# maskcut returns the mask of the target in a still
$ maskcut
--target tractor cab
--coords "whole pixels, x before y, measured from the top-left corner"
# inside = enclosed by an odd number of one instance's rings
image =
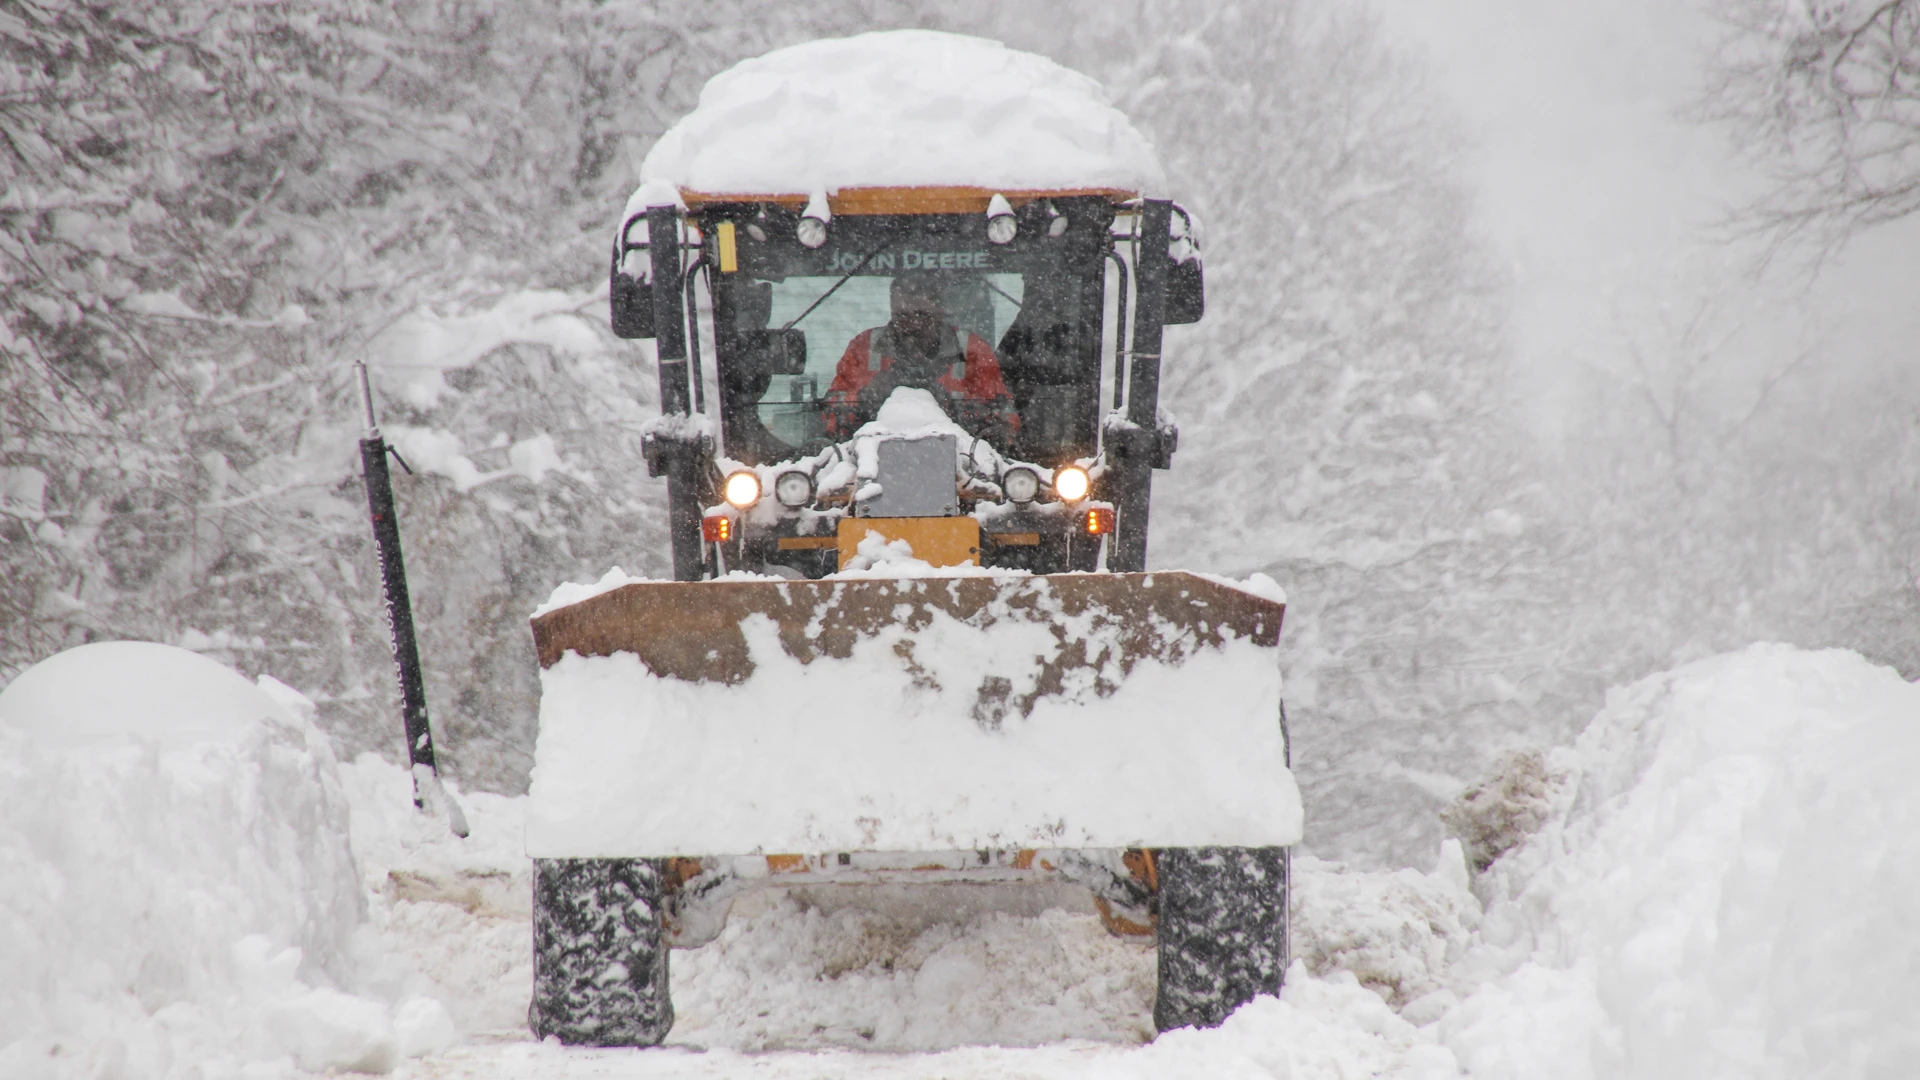
[[[1197,321],[1203,309],[1201,266],[1190,217],[1178,206],[1117,190],[997,191],[962,188],[855,188],[834,196],[718,196],[654,186],[630,202],[613,253],[611,304],[615,333],[657,340],[666,417],[648,434],[649,464],[673,484],[676,577],[684,580],[741,570],[814,579],[850,566],[868,534],[909,544],[916,558],[938,565],[966,563],[1034,571],[1141,569],[1144,560],[1147,471],[1168,466],[1177,434],[1157,409],[1160,327]],[[893,377],[894,307],[903,288],[930,295],[942,351],[923,358],[921,379]]]

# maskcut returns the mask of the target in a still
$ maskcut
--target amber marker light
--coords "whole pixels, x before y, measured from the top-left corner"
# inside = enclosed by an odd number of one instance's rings
[[[1068,465],[1055,471],[1053,482],[1054,493],[1060,500],[1069,503],[1076,503],[1086,498],[1090,490],[1090,477],[1086,470],[1078,466]]]
[[[761,493],[761,486],[757,475],[750,471],[742,470],[733,473],[726,478],[723,493],[725,500],[731,505],[740,509],[748,508],[759,500]]]
[[[702,530],[704,539],[709,542],[727,542],[732,539],[734,524],[733,518],[723,515],[705,516],[702,521]]]
[[[1114,510],[1107,508],[1096,507],[1087,509],[1083,515],[1083,526],[1087,534],[1097,536],[1111,534],[1114,530]]]

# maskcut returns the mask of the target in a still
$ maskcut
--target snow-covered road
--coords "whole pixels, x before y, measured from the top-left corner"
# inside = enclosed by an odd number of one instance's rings
[[[1083,894],[1007,887],[849,888],[800,894],[761,893],[742,900],[718,941],[672,956],[676,1025],[666,1048],[646,1051],[573,1049],[530,1042],[522,1023],[531,979],[525,864],[512,840],[524,800],[475,795],[466,801],[474,835],[460,842],[409,809],[406,775],[381,760],[366,755],[341,770],[356,809],[354,835],[383,947],[426,980],[470,1037],[468,1044],[401,1066],[397,1075],[424,1077],[956,1077],[1457,1075],[1448,1053],[1344,971],[1318,980],[1297,964],[1284,1002],[1259,1002],[1221,1030],[1151,1038],[1155,957],[1150,947],[1107,934]],[[1375,902],[1363,919],[1334,931],[1315,915],[1336,907],[1310,901],[1297,921],[1304,950],[1322,957],[1371,946],[1372,969],[1425,969],[1437,939],[1407,899],[1471,908],[1473,899],[1438,876],[1350,875],[1310,858],[1300,860],[1301,888],[1316,897],[1371,885]]]

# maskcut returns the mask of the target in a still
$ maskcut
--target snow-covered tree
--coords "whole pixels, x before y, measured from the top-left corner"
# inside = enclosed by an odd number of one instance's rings
[[[346,365],[368,356],[381,377],[383,420],[498,478],[478,486],[431,474],[398,483],[436,721],[456,770],[479,784],[524,783],[535,671],[523,617],[555,582],[621,564],[651,570],[657,499],[631,436],[653,393],[643,351],[605,333],[604,248],[642,152],[720,67],[782,43],[860,27],[895,10],[885,2],[792,4],[770,14],[740,3],[429,3],[393,7],[328,0],[238,6],[183,0],[148,6],[25,0],[0,17],[0,550],[0,676],[83,639],[130,637],[185,643],[311,691],[344,748],[390,747],[398,732],[383,615],[355,459],[358,414]],[[443,394],[414,401],[392,392],[424,363],[446,368]],[[462,330],[467,352],[451,366],[415,333]]]
[[[1827,251],[1863,229],[1920,211],[1920,29],[1920,3],[1915,0],[1722,0],[1716,7],[1729,31],[1718,55],[1705,112],[1728,126],[1769,181],[1768,189],[1748,208],[1748,220],[1777,241],[1801,241]]]
[[[1893,355],[1890,363],[1822,346],[1789,384],[1791,406],[1754,417],[1747,434],[1712,447],[1729,484],[1709,494],[1724,508],[1742,490],[1755,508],[1745,527],[1725,519],[1740,551],[1770,542],[1795,549],[1787,566],[1752,566],[1747,587],[1775,595],[1783,609],[1770,617],[1768,634],[1794,640],[1844,645],[1896,664],[1909,675],[1920,670],[1920,576],[1915,573],[1920,527],[1913,500],[1920,478],[1914,459],[1920,391],[1907,358]],[[1920,207],[1920,4],[1912,0],[1721,0],[1713,6],[1727,32],[1713,57],[1701,117],[1720,126],[1759,173],[1762,186],[1735,215],[1772,253],[1811,255],[1815,266],[1865,231],[1912,219]]]

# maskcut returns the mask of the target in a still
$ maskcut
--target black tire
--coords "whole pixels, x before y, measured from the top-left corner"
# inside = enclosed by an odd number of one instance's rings
[[[1158,1032],[1183,1027],[1214,1027],[1257,994],[1278,995],[1289,960],[1287,917],[1289,854],[1285,847],[1209,847],[1162,849],[1156,855],[1158,886],[1157,950],[1158,986],[1153,1018]]]
[[[669,992],[669,949],[664,936],[662,867],[653,861],[633,859],[536,859],[533,880],[533,992],[528,1023],[536,1039],[554,1035],[567,1044],[599,1046],[653,1046],[663,1041],[675,1020]]]

